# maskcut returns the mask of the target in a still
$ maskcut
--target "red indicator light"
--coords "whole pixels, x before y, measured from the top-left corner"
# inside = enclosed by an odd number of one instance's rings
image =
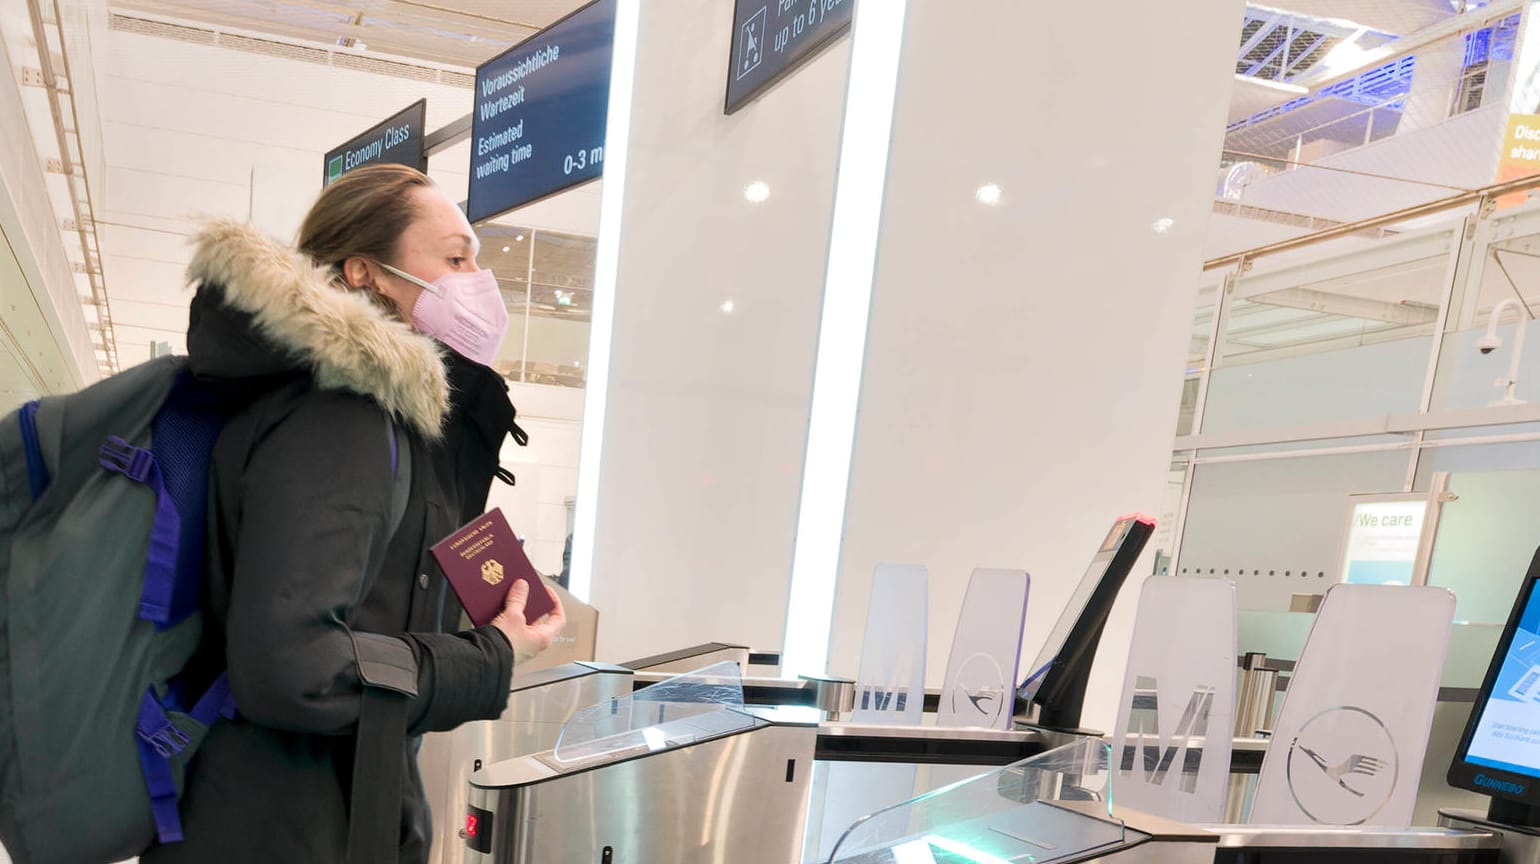
[[[472,838],[477,836],[479,821],[478,817],[473,814],[468,814],[466,820],[466,836]]]

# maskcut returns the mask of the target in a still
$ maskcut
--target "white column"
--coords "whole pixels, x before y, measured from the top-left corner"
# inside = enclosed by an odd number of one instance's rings
[[[997,0],[909,0],[837,590],[830,666],[835,673],[854,674],[873,567],[884,560],[925,564],[931,573],[929,686],[938,686],[969,573],[977,566],[1027,568],[1033,576],[1025,655],[1034,655],[1115,517],[1136,509],[1157,514],[1168,469],[1201,256],[1243,7],[1241,0],[1203,0],[1174,11],[1158,4],[1117,4],[1091,26],[1085,6]],[[1107,630],[1085,722],[1110,729],[1138,589],[1133,578]],[[1154,67],[1144,62],[1154,46],[1173,46]]]
[[[734,4],[713,0],[672,0],[641,3],[599,472],[590,492],[595,495],[590,599],[601,610],[599,657],[617,661],[704,641],[735,641],[759,648],[779,648],[782,637],[828,243],[849,53],[848,38],[833,46],[761,98],[730,117],[722,114]],[[581,580],[583,525],[574,538],[574,585]]]

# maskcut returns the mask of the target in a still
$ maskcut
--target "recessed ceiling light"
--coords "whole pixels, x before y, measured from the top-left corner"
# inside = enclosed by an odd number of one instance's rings
[[[1152,223],[1152,229],[1155,233],[1164,234],[1171,230],[1175,223],[1175,220],[1170,218],[1161,218]]]
[[[720,309],[725,314],[732,314],[735,310],[735,304],[733,300],[729,299],[722,303]]]
[[[770,197],[771,191],[770,186],[763,181],[754,181],[746,186],[743,193],[746,200],[754,204],[762,203]]]
[[[1003,195],[1003,191],[999,185],[993,183],[989,183],[979,187],[975,193],[976,200],[980,203],[989,206],[996,206],[1001,202]]]
[[[502,247],[502,253],[507,253],[511,251],[511,246],[509,246],[505,245],[506,246]]]
[[[525,240],[525,236],[523,234],[519,234],[516,238],[516,242],[522,242]]]

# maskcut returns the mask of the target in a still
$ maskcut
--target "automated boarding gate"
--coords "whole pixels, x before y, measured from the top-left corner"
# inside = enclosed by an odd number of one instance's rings
[[[469,804],[460,834],[467,860],[551,864],[558,862],[746,862],[792,862],[799,861],[819,712],[813,709],[746,708],[737,664],[729,661],[584,709],[567,722],[554,749],[489,766],[471,777]]]
[[[1302,862],[1396,862],[1400,864],[1499,864],[1499,838],[1489,832],[1438,829],[1344,829],[1319,827],[1201,826],[1160,819],[1115,805],[1118,772],[1108,742],[1084,739],[1024,762],[990,772],[950,788],[871,815],[855,823],[841,839],[829,860],[835,864],[898,864],[952,862],[1063,864],[1086,861],[1106,861],[1115,864],[1173,864],[1219,862],[1226,864],[1298,864]]]
[[[469,862],[516,862],[544,864],[606,862],[725,862],[793,864],[801,861],[814,762],[911,762],[988,767],[1016,761],[1043,748],[1040,733],[819,723],[825,712],[815,707],[746,706],[736,664],[728,663],[670,680],[579,712],[567,723],[554,749],[489,766],[471,777],[469,801],[460,835]]]
[[[633,686],[631,669],[579,661],[513,678],[508,706],[499,720],[468,723],[451,732],[425,735],[419,754],[419,766],[435,823],[434,841],[429,860],[434,864],[456,864],[463,860],[463,847],[455,834],[460,817],[466,810],[467,778],[489,764],[555,747],[564,724],[579,710],[609,700],[628,696]]]

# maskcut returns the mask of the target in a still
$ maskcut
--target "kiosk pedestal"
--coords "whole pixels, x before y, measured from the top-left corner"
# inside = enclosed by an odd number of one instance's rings
[[[1439,815],[1439,826],[1447,828],[1489,832],[1497,836],[1501,842],[1500,864],[1540,864],[1540,811],[1532,807],[1495,800],[1486,815],[1474,810],[1440,810]]]

